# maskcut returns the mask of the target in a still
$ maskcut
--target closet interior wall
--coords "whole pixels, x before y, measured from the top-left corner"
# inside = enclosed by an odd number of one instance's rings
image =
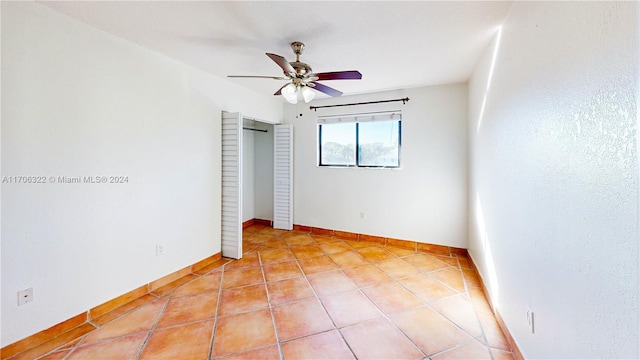
[[[244,222],[252,219],[273,220],[273,179],[274,175],[273,142],[273,125],[245,118],[243,121],[243,127],[248,129],[243,130],[243,198],[242,221]],[[247,130],[252,129],[266,130],[267,132]]]

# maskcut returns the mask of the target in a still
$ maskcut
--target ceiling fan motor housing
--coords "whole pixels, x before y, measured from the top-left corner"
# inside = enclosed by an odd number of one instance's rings
[[[312,73],[312,68],[307,64],[303,62],[296,61],[294,62],[290,62],[291,66],[295,69],[297,77],[302,78]]]

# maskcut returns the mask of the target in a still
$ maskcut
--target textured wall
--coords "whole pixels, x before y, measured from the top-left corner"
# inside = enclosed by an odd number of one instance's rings
[[[638,2],[518,2],[513,5],[501,31],[479,64],[470,82],[469,106],[470,168],[470,251],[493,295],[499,310],[525,356],[529,358],[638,358],[638,163],[636,139],[637,132],[638,60]],[[528,306],[535,312],[535,335],[528,330],[525,315]]]

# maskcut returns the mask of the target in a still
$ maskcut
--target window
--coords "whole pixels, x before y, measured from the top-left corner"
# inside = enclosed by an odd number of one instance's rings
[[[401,132],[401,115],[399,111],[392,113],[380,113],[349,115],[334,117],[318,117],[319,151],[319,166],[325,166],[398,168],[400,164]]]

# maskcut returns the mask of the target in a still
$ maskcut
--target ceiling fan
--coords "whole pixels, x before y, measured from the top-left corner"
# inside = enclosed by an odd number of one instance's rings
[[[357,70],[318,73],[313,73],[312,68],[307,64],[299,60],[305,46],[302,42],[291,42],[291,48],[296,56],[296,60],[292,62],[288,62],[284,57],[270,53],[265,54],[282,68],[285,77],[238,75],[229,75],[230,78],[268,78],[278,80],[290,80],[290,82],[281,87],[274,95],[282,95],[289,103],[296,104],[300,96],[307,103],[314,99],[315,93],[310,89],[313,89],[334,97],[343,95],[343,93],[335,89],[317,82],[320,80],[358,80],[362,78],[362,74]]]

